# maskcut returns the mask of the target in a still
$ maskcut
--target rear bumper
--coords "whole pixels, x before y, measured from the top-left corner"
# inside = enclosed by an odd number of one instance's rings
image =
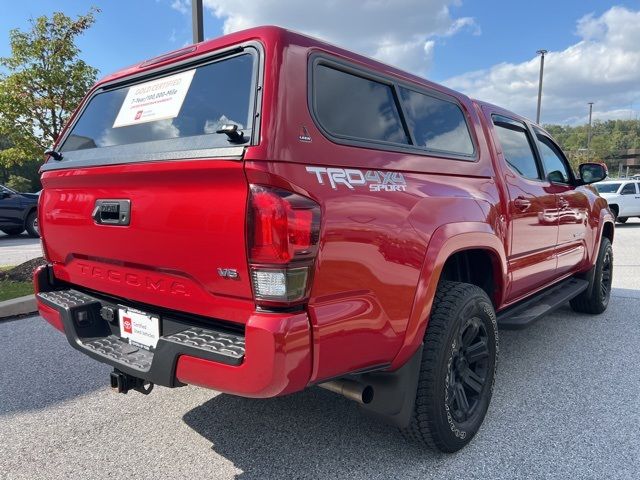
[[[120,340],[118,322],[109,322],[100,316],[100,308],[114,304],[56,281],[50,267],[42,267],[35,272],[34,279],[39,312],[53,326],[64,333],[72,347],[123,372],[156,384],[171,387],[191,384],[241,396],[261,398],[276,396],[301,390],[308,384],[311,373],[311,334],[309,320],[305,312],[289,313],[267,313],[255,312],[246,323],[244,331],[230,330],[212,320],[211,325],[202,323],[194,324],[184,320],[168,318],[162,321],[162,335],[154,352],[133,348]]]

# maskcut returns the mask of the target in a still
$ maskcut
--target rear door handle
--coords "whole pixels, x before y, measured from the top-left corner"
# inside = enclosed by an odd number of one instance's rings
[[[521,196],[519,196],[513,202],[516,208],[523,211],[527,210],[531,205],[531,202],[525,198]]]

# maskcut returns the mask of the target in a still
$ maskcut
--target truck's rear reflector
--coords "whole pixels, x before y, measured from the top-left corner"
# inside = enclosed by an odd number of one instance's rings
[[[315,258],[318,248],[320,228],[320,208],[318,204],[306,197],[281,189],[258,185],[251,185],[248,215],[249,258],[254,295],[257,302],[263,302],[287,304],[303,300],[306,295],[310,266]]]

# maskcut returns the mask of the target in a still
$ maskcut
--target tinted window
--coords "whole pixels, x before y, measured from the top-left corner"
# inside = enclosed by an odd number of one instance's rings
[[[600,184],[596,184],[594,185],[596,189],[599,193],[616,193],[618,190],[621,184],[619,183],[602,183]]]
[[[537,135],[538,145],[542,159],[546,174],[551,175],[554,181],[560,181],[565,183],[569,183],[570,177],[568,169],[565,162],[563,160],[561,154],[555,144],[547,137],[543,135]]]
[[[540,179],[536,162],[531,145],[528,138],[528,135],[524,129],[507,123],[497,122],[495,125],[495,129],[502,147],[504,157],[509,164],[517,173],[526,178],[533,179]]]
[[[407,144],[409,143],[400,119],[392,88],[387,85],[341,71],[319,64],[314,71],[314,95],[315,107],[319,121],[326,130],[335,135],[371,140]]]
[[[625,184],[620,193],[621,194],[623,195],[634,194],[636,193],[635,184],[631,183],[626,183],[628,184]]]
[[[228,146],[225,135],[218,135],[214,133],[222,124],[235,123],[246,132],[250,124],[250,105],[253,70],[253,55],[244,54],[239,56],[201,66],[196,68],[178,114],[172,118],[168,118],[131,125],[114,127],[114,124],[129,90],[143,86],[145,81],[134,85],[100,93],[93,97],[62,147],[62,151],[78,150],[213,134],[212,140],[215,144],[208,146]]]
[[[463,113],[459,107],[454,103],[406,89],[400,87],[400,92],[409,127],[414,135],[417,145],[432,150],[437,150],[466,155],[472,155],[474,151],[473,145]]]

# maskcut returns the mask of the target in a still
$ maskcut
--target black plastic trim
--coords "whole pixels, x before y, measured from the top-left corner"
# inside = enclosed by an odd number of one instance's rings
[[[195,328],[204,328],[216,334],[231,335],[244,339],[244,335],[237,332],[220,329],[216,326],[208,325],[204,327],[196,324],[184,323],[174,318],[168,332],[163,331],[166,324],[162,323],[161,336],[155,349],[149,353],[153,356],[148,370],[141,369],[101,353],[94,348],[90,348],[86,344],[101,339],[107,340],[119,334],[119,327],[103,319],[100,315],[101,306],[115,306],[89,294],[65,287],[61,284],[51,283],[49,276],[54,277],[50,265],[38,273],[38,285],[40,292],[36,295],[40,301],[59,312],[69,345],[94,359],[112,366],[122,372],[155,384],[170,387],[183,386],[174,376],[179,355],[187,355],[234,366],[240,365],[245,357],[235,357],[177,342],[173,339],[165,338]],[[65,293],[65,291],[84,300],[77,303],[69,302],[66,306],[51,300],[49,293]],[[81,325],[75,319],[80,310],[87,311],[87,322]]]
[[[499,328],[512,330],[525,328],[532,324],[544,316],[552,312],[590,287],[588,278],[581,278],[574,276],[561,281],[550,287],[504,310],[500,311],[497,315],[497,321]]]

